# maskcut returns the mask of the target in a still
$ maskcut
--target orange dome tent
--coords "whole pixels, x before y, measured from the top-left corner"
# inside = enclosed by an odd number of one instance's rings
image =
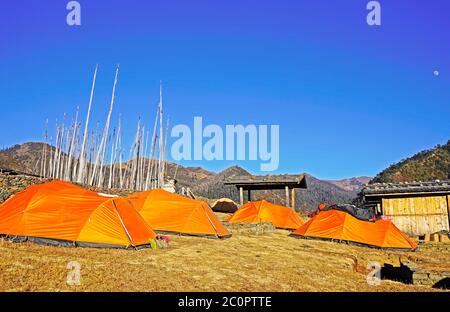
[[[0,235],[5,236],[15,241],[23,241],[27,240],[39,243],[63,246],[106,247],[124,248],[131,247],[137,247],[149,244],[156,236],[154,232],[125,198],[103,196],[99,194],[62,181],[51,182],[32,186],[15,195],[0,206]]]
[[[128,199],[134,207],[156,232],[176,233],[192,235],[216,237],[223,238],[232,236],[224,227],[216,217],[209,206],[204,202],[192,199],[160,189],[150,190],[151,191],[140,192],[130,195]]]
[[[287,207],[273,204],[263,200],[259,201],[249,202],[240,207],[227,221],[231,223],[248,223],[271,222],[275,228],[296,229],[305,223],[300,216],[292,209]]]
[[[384,248],[401,249],[408,249],[413,250],[417,248],[417,244],[405,234],[398,229],[390,220],[378,220],[374,222],[362,221],[345,212],[336,210],[330,210],[320,212],[290,235],[296,237],[326,239],[352,242],[365,245]]]

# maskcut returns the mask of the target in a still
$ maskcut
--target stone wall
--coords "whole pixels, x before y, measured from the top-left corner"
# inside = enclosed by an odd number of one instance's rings
[[[31,176],[23,175],[16,175],[0,174],[0,204],[5,201],[13,195],[23,190],[32,185],[38,184],[46,182],[51,181],[51,179],[45,179]],[[122,196],[126,196],[133,193],[133,190],[123,190],[117,189],[99,188],[88,186],[79,185],[87,189],[97,192]]]
[[[8,198],[32,185],[42,183],[46,181],[45,179],[34,177],[23,175],[16,175],[0,174],[0,204],[7,200]]]

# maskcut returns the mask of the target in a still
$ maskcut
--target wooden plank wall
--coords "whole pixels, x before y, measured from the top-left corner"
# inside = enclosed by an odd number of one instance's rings
[[[411,235],[421,235],[434,233],[443,230],[449,230],[448,205],[448,196],[429,196],[425,197],[393,198],[386,198],[382,199],[382,205],[385,215],[392,217],[395,225],[401,230]]]

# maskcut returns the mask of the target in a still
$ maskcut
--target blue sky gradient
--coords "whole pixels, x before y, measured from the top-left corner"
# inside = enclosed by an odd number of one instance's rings
[[[105,122],[116,63],[121,65],[113,123],[121,113],[126,130],[124,137],[126,144],[132,140],[139,115],[148,125],[152,122],[158,100],[159,80],[163,80],[166,110],[173,124],[193,124],[193,116],[202,116],[205,124],[280,124],[280,166],[277,173],[308,172],[321,178],[333,179],[364,175],[373,175],[396,161],[450,139],[450,2],[445,0],[412,0],[382,1],[382,26],[370,28],[366,22],[366,0],[344,1],[309,0],[283,1],[223,0],[213,1],[132,1],[116,0],[104,1],[80,0],[82,8],[82,26],[70,28],[66,23],[66,1],[17,0],[2,3],[0,10],[0,147],[42,138],[45,120],[49,118],[51,125],[66,112],[69,120],[75,115],[76,106],[80,104],[83,121],[86,112],[94,66],[98,63],[100,68],[94,102],[92,127],[96,121]],[[217,171],[237,163],[258,175],[259,162],[191,161],[182,163]]]

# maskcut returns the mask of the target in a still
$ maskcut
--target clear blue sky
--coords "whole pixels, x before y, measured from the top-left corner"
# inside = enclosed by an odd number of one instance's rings
[[[112,85],[115,64],[121,64],[114,123],[121,112],[127,131],[124,138],[131,141],[139,115],[149,124],[153,118],[158,98],[159,79],[164,81],[166,108],[173,124],[192,124],[194,116],[202,116],[206,124],[280,124],[280,172],[307,172],[322,178],[337,178],[375,174],[393,162],[450,139],[450,2],[446,0],[382,0],[382,27],[370,27],[366,24],[367,0],[341,1],[316,0],[274,1],[233,0],[201,1],[136,1],[114,0],[104,1],[80,0],[82,8],[82,24],[79,28],[66,26],[66,0],[14,0],[0,3],[0,147],[33,140],[41,140],[46,118],[52,123],[65,112],[70,116],[74,115],[76,105],[81,105],[83,120],[87,107],[93,70],[97,62],[100,69],[94,102],[93,121],[105,120]],[[235,162],[185,162],[184,165],[199,165],[216,172]],[[257,175],[260,162],[244,162],[237,162]],[[432,73],[439,70],[439,77]]]

